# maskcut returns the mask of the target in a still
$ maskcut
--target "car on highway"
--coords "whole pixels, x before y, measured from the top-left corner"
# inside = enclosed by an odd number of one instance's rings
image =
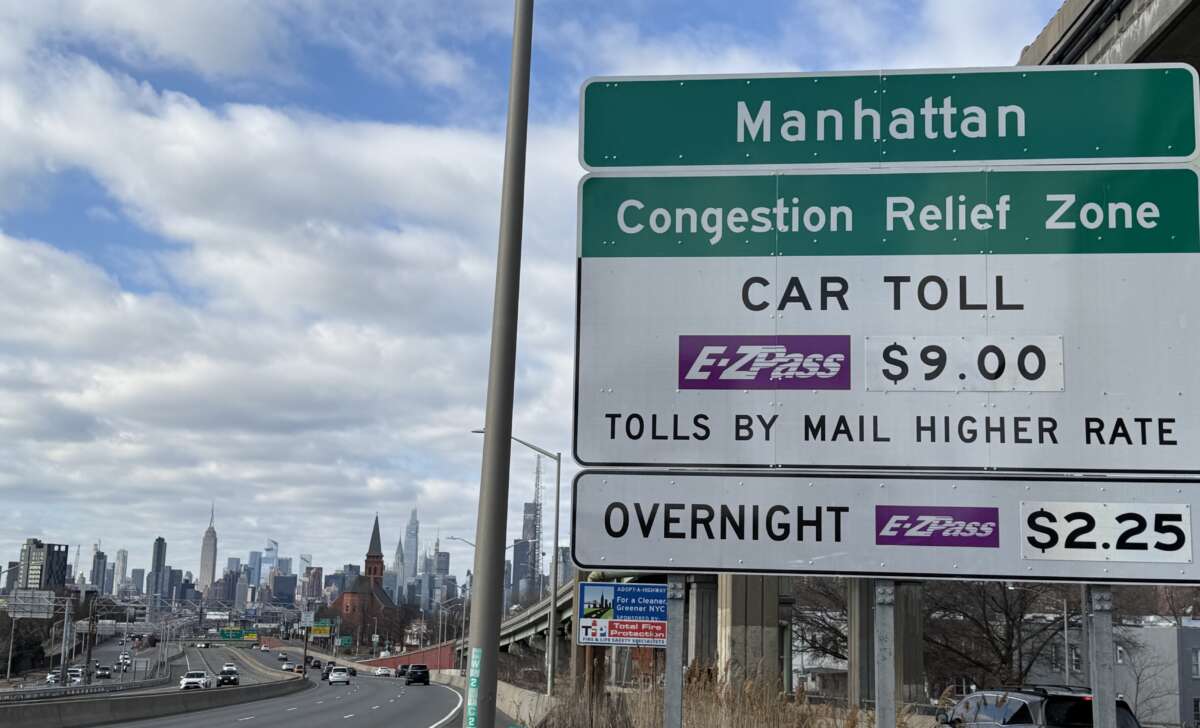
[[[212,687],[212,680],[205,671],[187,671],[180,680],[179,689],[183,690],[194,689],[207,689]]]
[[[344,667],[333,667],[328,676],[328,681],[331,686],[336,683],[350,684],[350,674],[348,668]]]
[[[237,670],[236,664],[232,662],[227,662],[222,665],[222,670],[231,669],[235,671]]]
[[[218,676],[218,685],[240,685],[240,675],[238,671],[235,667],[223,667]]]
[[[428,686],[430,683],[430,675],[427,664],[412,664],[406,675],[405,685],[410,685],[419,683]]]
[[[939,711],[936,717],[937,723],[958,728],[982,728],[986,726],[1030,726],[1036,728],[1056,728],[1060,726],[1075,728],[1091,728],[1093,695],[1088,688],[1051,685],[1027,685],[1016,687],[975,691],[964,696],[948,711]],[[1116,721],[1117,728],[1142,728],[1128,704],[1122,699],[1118,699]]]
[[[296,665],[290,661],[286,661],[281,664],[281,670],[290,672],[295,670]]]
[[[282,661],[288,660],[288,656],[287,653],[283,652],[279,652],[277,656],[277,660]]]
[[[112,675],[112,670],[107,666],[97,666],[94,673],[94,677],[97,679],[111,679]]]
[[[323,667],[321,661],[318,659],[313,659],[310,666],[316,670],[321,670]]]
[[[270,650],[269,646],[265,644],[264,644],[259,647],[260,652],[269,652]]]
[[[47,674],[45,681],[46,685],[57,685],[59,682],[60,675],[58,671],[54,671]]]
[[[393,677],[393,672],[390,668],[381,666],[374,669],[372,674],[377,677]]]
[[[397,665],[396,672],[396,677],[401,678],[406,677],[409,669],[409,665],[407,664]]]

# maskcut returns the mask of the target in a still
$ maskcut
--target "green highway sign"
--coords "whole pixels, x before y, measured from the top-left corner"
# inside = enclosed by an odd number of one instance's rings
[[[739,166],[1018,163],[1097,163],[1123,161],[1179,162],[1197,156],[1197,72],[1186,64],[1029,67],[768,75],[597,78],[587,81],[582,92],[580,159],[587,169]]]
[[[352,636],[348,635],[340,637],[339,641],[339,645],[343,647],[347,647],[351,646],[352,642]]]
[[[244,630],[238,629],[221,629],[219,632],[221,640],[242,640],[244,635]]]
[[[584,258],[815,256],[858,256],[1087,253],[1200,253],[1200,195],[1196,171],[1189,167],[1125,167],[1058,167],[925,171],[919,172],[877,171],[853,173],[768,173],[696,177],[632,176],[587,176],[580,185],[580,257]]]

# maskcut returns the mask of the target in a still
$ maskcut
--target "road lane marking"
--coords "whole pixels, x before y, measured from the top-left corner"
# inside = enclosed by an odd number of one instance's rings
[[[248,716],[246,717],[240,718],[239,717],[238,722],[254,719],[255,716]]]
[[[322,704],[323,702],[323,700],[320,700],[316,701],[316,704]]]
[[[443,718],[429,727],[430,728],[438,728],[448,722],[456,716],[463,704],[463,697],[460,692],[446,685],[439,685],[442,687],[452,692],[457,697],[458,701],[454,709]]]
[[[355,717],[354,716],[354,714],[349,714],[344,716],[343,715],[343,719],[347,719]]]
[[[389,699],[388,703],[394,703],[395,701],[395,699]]]
[[[292,708],[287,708],[285,712],[289,712],[297,710],[297,708],[295,707],[290,707]]]
[[[371,710],[377,710],[380,706],[378,705],[372,706]]]

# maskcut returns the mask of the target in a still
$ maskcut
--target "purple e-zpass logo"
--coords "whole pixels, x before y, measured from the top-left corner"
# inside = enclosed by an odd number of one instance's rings
[[[887,545],[974,547],[999,548],[999,513],[996,507],[952,507],[876,505],[875,510],[876,534],[876,545]]]
[[[680,335],[679,339],[678,382],[679,389],[798,389],[849,390],[851,378],[850,357],[850,336],[841,335]]]

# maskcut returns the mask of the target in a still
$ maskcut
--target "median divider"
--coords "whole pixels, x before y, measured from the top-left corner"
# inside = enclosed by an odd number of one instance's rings
[[[157,718],[283,696],[313,687],[314,683],[297,675],[289,679],[252,685],[138,695],[120,695],[57,701],[41,701],[0,707],[0,724],[6,728],[81,728],[119,722]]]

